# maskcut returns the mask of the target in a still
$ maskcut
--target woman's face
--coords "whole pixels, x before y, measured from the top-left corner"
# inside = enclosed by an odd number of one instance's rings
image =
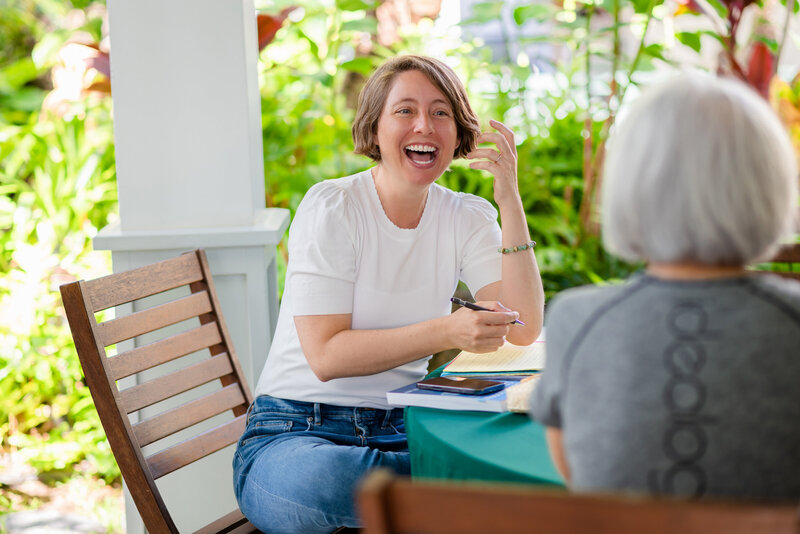
[[[376,142],[380,149],[381,157],[380,165],[391,175],[401,176],[415,184],[430,185],[448,168],[459,140],[453,111],[446,96],[428,80],[424,74],[418,71],[406,71],[396,75],[388,95],[378,122]]]

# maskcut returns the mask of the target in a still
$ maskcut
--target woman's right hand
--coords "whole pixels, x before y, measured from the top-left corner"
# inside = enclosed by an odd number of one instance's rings
[[[450,315],[448,324],[449,334],[453,347],[470,352],[483,353],[494,351],[503,345],[510,326],[520,315],[516,312],[510,310],[497,301],[483,301],[475,303],[483,307],[495,311],[476,311],[461,307]]]

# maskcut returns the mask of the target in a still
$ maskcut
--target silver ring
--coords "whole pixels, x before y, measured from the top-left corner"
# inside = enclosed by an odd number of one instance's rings
[[[495,161],[494,159],[494,163],[499,163],[500,159],[501,161],[502,155],[501,153]]]

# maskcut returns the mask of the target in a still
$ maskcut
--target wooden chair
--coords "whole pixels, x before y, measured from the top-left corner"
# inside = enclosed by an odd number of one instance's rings
[[[782,270],[760,270],[757,272],[766,272],[787,278],[800,280],[800,243],[795,243],[782,246],[772,258],[766,263],[779,264]]]
[[[73,282],[60,287],[63,302],[85,377],[116,460],[147,530],[152,533],[179,532],[154,481],[237,441],[244,430],[246,413],[252,398],[224,322],[205,254],[201,249],[166,261],[89,281]],[[95,314],[109,308],[129,303],[187,285],[188,294],[128,315],[98,323]],[[190,329],[109,357],[106,353],[106,347],[191,319]],[[237,509],[197,531],[201,533],[221,532],[240,533],[258,532]],[[209,386],[181,397],[194,396],[192,400],[143,420],[132,422],[128,415],[209,383],[217,385],[213,392]],[[193,354],[192,363],[176,371],[151,379],[141,374],[137,385],[120,390],[117,381],[168,362],[173,362]],[[142,448],[176,434],[184,440],[145,457]],[[230,420],[207,430],[196,430],[194,425],[225,413]],[[196,364],[198,350],[208,355]]]
[[[772,504],[707,502],[610,496],[583,496],[560,492],[537,490],[522,485],[478,483],[457,483],[445,481],[416,481],[381,470],[368,474],[359,491],[359,506],[365,534],[568,534],[581,533],[604,534],[787,534],[800,532],[797,504]]]

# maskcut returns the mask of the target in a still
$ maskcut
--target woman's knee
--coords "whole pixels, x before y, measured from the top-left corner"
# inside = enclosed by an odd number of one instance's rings
[[[355,485],[354,475],[359,468],[352,455],[346,451],[347,447],[332,444],[326,440],[315,438],[295,438],[273,443],[253,462],[242,485],[239,499],[242,510],[250,519],[248,512],[270,516],[282,516],[287,520],[303,518],[307,519],[320,515],[323,520],[355,520],[353,489]]]
[[[355,507],[355,493],[358,482],[373,467],[389,467],[401,473],[408,473],[408,453],[384,452],[366,447],[339,445],[325,439],[313,436],[297,436],[273,441],[254,459],[246,476],[241,482],[241,491],[238,496],[243,513],[257,526],[259,522],[295,525],[295,531],[313,531],[322,525],[355,526],[358,522]]]

